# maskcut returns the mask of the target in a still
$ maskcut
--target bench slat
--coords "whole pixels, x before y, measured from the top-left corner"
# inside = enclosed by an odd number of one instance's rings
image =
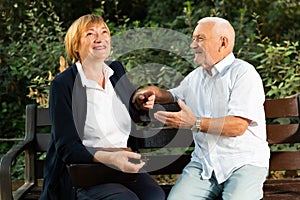
[[[70,175],[72,183],[74,187],[87,187],[107,182],[115,182],[134,181],[136,178],[136,174],[132,173],[125,173],[119,170],[117,170],[100,163],[97,163],[93,164],[73,164],[67,165],[67,169]]]
[[[165,129],[158,129],[146,130],[140,131],[138,137],[140,137],[139,142],[139,146],[142,148],[159,148],[166,147],[164,148],[173,147],[186,147],[193,146],[193,136],[191,131],[186,129],[175,129],[167,128]]]
[[[49,113],[49,109],[45,108],[38,108],[36,112],[37,112],[36,125],[37,126],[47,126],[51,125],[51,123]]]
[[[266,99],[264,106],[267,118],[272,118],[291,117],[297,117],[299,116],[299,112],[298,101],[297,96],[294,96],[294,97],[278,99]]]
[[[51,136],[51,134],[49,133],[39,133],[41,134],[36,134],[36,145],[35,147],[37,152],[46,152],[48,148],[49,143]]]
[[[299,170],[300,168],[300,151],[280,151],[276,152],[272,152],[271,154],[270,163],[270,170]]]
[[[191,159],[191,155],[166,155],[158,156],[160,155],[156,156],[148,156],[149,160],[147,164],[145,165],[144,169],[148,172],[153,175],[164,174],[180,174],[182,173],[182,169],[189,163]]]
[[[300,200],[300,190],[299,192],[300,184],[300,179],[287,179],[283,180],[267,180],[264,185],[264,196],[263,200]]]
[[[269,144],[275,144],[292,143],[296,143],[300,142],[300,133],[299,124],[274,124],[270,125],[267,125],[267,136]]]

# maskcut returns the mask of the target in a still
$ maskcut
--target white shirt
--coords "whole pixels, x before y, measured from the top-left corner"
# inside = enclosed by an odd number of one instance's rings
[[[262,167],[268,167],[269,163],[270,152],[266,138],[265,114],[263,105],[265,97],[262,81],[259,75],[253,66],[246,62],[235,58],[232,53],[225,58],[213,67],[211,77],[203,67],[198,67],[187,76],[176,88],[169,90],[176,100],[181,98],[196,116],[203,117],[214,118],[228,116],[238,116],[252,120],[246,131],[242,136],[230,137],[214,135],[207,133],[197,132],[193,133],[195,145],[195,149],[192,155],[192,160],[200,163],[203,169],[202,176],[205,179],[209,179],[214,171],[219,184],[225,181],[233,171],[246,164]]]
[[[125,106],[118,97],[109,79],[109,77],[113,75],[113,71],[110,67],[105,64],[103,70],[105,77],[105,89],[98,85],[95,81],[87,79],[83,71],[81,63],[77,61],[76,65],[83,85],[86,89],[87,99],[87,113],[85,125],[84,130],[84,134],[82,140],[84,145],[88,147],[127,147],[127,141],[130,133],[131,127],[131,119],[129,114]]]

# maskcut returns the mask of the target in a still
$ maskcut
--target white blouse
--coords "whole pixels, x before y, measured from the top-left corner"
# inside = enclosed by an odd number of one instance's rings
[[[104,89],[100,86],[95,81],[87,79],[83,71],[81,63],[77,61],[76,65],[83,85],[86,89],[87,97],[87,113],[85,125],[84,130],[84,134],[82,140],[84,145],[88,147],[127,147],[127,141],[130,133],[131,127],[131,119],[129,114],[125,106],[122,102],[118,97],[110,81],[109,77],[113,75],[113,71],[110,67],[105,64],[103,70],[105,77],[105,87]]]

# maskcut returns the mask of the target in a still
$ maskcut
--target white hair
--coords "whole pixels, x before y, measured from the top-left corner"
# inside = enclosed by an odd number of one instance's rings
[[[198,21],[198,25],[200,23],[212,23],[214,24],[212,30],[212,32],[217,33],[215,34],[222,36],[220,35],[226,36],[232,39],[232,43],[234,46],[235,33],[234,29],[228,20],[224,19],[225,18],[215,17],[204,17]]]

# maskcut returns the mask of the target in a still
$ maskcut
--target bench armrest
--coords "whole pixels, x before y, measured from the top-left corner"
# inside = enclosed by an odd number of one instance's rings
[[[106,165],[101,163],[96,163],[94,164],[73,164],[67,165],[67,169],[72,182],[72,184],[75,188],[84,187],[88,187],[104,183],[122,183],[126,182],[127,183],[132,181],[136,181],[137,174],[135,173],[125,173],[112,167]]]
[[[20,191],[19,189],[13,194],[12,190],[11,171],[11,165],[22,152],[25,152],[25,154],[29,154],[33,152],[32,150],[33,148],[33,142],[32,144],[33,139],[28,140],[27,138],[27,140],[20,142],[14,146],[1,158],[0,163],[0,178],[1,176],[0,183],[0,199],[6,199],[8,200],[13,198],[14,199],[18,199],[32,184],[33,186],[32,180],[29,180],[29,176],[25,177],[25,181],[24,185],[20,187]]]

